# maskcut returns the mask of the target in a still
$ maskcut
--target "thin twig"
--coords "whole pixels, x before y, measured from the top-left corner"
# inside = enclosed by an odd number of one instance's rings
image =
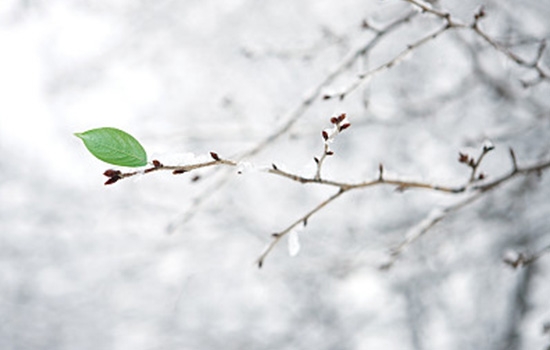
[[[109,178],[105,184],[110,185],[115,183],[120,180],[138,175],[143,175],[158,171],[171,171],[174,175],[186,173],[195,170],[203,168],[221,165],[236,166],[237,162],[220,158],[216,153],[212,152],[210,154],[214,160],[212,161],[186,165],[165,165],[156,160],[153,161],[153,166],[140,171],[124,172],[117,170],[109,169],[104,172],[104,176]]]
[[[265,249],[256,262],[257,262],[259,269],[263,266],[265,260],[268,255],[281,239],[294,229],[297,226],[301,224],[305,225],[310,217],[330,203],[339,197],[348,190],[344,188],[340,188],[340,190],[319,204],[311,210],[301,217],[295,221],[282,231],[272,234],[273,239]]]
[[[412,44],[408,45],[406,49],[402,51],[392,59],[373,69],[364,73],[358,75],[356,79],[346,88],[342,91],[333,95],[327,95],[326,98],[337,96],[342,99],[355,90],[364,83],[376,75],[388,70],[401,62],[415,50],[425,44],[436,38],[452,27],[447,24],[436,31],[424,37]]]
[[[289,113],[284,123],[274,132],[268,136],[252,148],[242,154],[242,158],[247,158],[256,154],[290,130],[298,120],[302,118],[305,113],[315,101],[319,99],[324,89],[349,68],[360,58],[367,52],[371,51],[380,41],[383,37],[398,29],[402,25],[409,21],[418,13],[412,11],[378,31],[376,31],[376,35],[367,43],[354,51],[346,58],[321,81],[299,104],[294,110]],[[326,100],[327,95],[323,96]]]
[[[436,9],[435,9],[430,5],[421,1],[415,0],[403,0],[406,2],[410,3],[419,8],[424,12],[427,12],[437,16],[447,21],[450,25],[454,25],[455,23],[448,12],[440,11]]]
[[[550,80],[550,74],[540,67],[540,63],[546,46],[546,41],[542,40],[540,44],[534,61],[530,62],[522,58],[504,46],[500,44],[479,27],[479,23],[486,15],[484,8],[482,6],[474,16],[474,20],[472,24],[468,26],[454,20],[449,13],[435,10],[432,7],[417,0],[402,0],[420,8],[422,11],[430,13],[445,20],[452,28],[470,28],[476,34],[495,49],[503,54],[520,66],[530,69],[534,69],[538,75],[539,81]]]
[[[374,69],[358,75],[356,79],[346,88],[341,92],[334,94],[342,99],[355,90],[375,75],[389,69],[402,61],[415,50],[436,38],[448,30],[461,29],[470,29],[495,49],[503,54],[520,66],[537,71],[537,78],[532,81],[522,81],[525,87],[531,86],[546,80],[550,80],[550,74],[541,67],[540,62],[547,44],[543,40],[537,52],[536,58],[533,62],[529,62],[523,59],[505,47],[499,44],[479,27],[479,22],[486,14],[482,7],[474,16],[474,20],[471,25],[467,25],[453,18],[449,12],[437,10],[425,3],[417,0],[402,0],[417,7],[423,11],[439,17],[445,21],[444,26],[435,32],[430,34],[411,44],[392,59]]]
[[[346,115],[347,114],[343,113],[336,117],[332,117],[330,120],[333,125],[331,130],[326,129],[322,131],[323,145],[323,153],[320,158],[314,157],[317,167],[314,179],[320,180],[322,167],[326,158],[333,155],[334,153],[330,148],[330,144],[336,136],[346,129],[352,125],[346,120]]]
[[[457,211],[481,197],[482,192],[477,192],[461,201],[445,208],[437,210],[432,210],[425,219],[409,230],[405,236],[405,239],[398,245],[391,249],[390,260],[380,266],[380,269],[385,270],[391,268],[406,249],[413,243],[425,234],[439,222],[446,218],[448,215]]]
[[[492,143],[486,142],[483,146],[480,154],[477,160],[473,160],[468,164],[471,168],[471,173],[469,181],[469,183],[472,183],[477,180],[482,180],[484,176],[480,175],[480,177],[477,176],[477,171],[483,159],[488,153],[494,149],[494,147]]]
[[[548,245],[532,253],[527,252],[515,253],[514,251],[513,256],[509,254],[503,258],[504,263],[508,264],[514,268],[520,267],[524,267],[534,262],[546,254],[550,252],[550,245]]]
[[[447,193],[455,194],[464,192],[467,188],[465,186],[453,187],[437,185],[431,183],[415,181],[411,181],[396,179],[383,178],[379,176],[378,178],[357,183],[341,182],[322,178],[310,177],[305,177],[284,171],[277,167],[265,170],[270,173],[284,177],[303,184],[312,183],[341,188],[348,190],[355,189],[359,189],[376,186],[377,185],[386,185],[394,187],[398,190],[401,191],[414,188],[421,189],[427,189]]]
[[[392,249],[390,261],[382,265],[380,269],[388,269],[392,266],[407,247],[423,235],[436,224],[445,218],[449,214],[457,211],[478,199],[484,194],[496,188],[500,185],[519,175],[526,175],[532,173],[539,173],[550,167],[550,161],[543,162],[522,168],[518,167],[515,155],[511,149],[512,165],[513,167],[511,172],[499,178],[487,183],[471,187],[473,194],[462,201],[438,211],[430,213],[430,215],[412,229],[409,232],[401,243]],[[542,251],[546,252],[546,248]]]

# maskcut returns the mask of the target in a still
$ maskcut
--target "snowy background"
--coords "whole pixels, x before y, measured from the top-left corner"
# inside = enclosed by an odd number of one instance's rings
[[[314,176],[314,157],[322,153],[321,130],[330,126],[330,117],[346,112],[352,125],[333,144],[335,155],[326,161],[322,176],[348,182],[375,178],[381,162],[389,175],[458,187],[468,181],[469,169],[457,161],[459,151],[477,156],[484,140],[490,139],[496,147],[484,160],[480,169],[492,179],[512,169],[507,147],[514,147],[520,166],[550,159],[550,85],[547,80],[525,89],[521,82],[536,79],[536,71],[519,65],[468,29],[450,30],[413,51],[405,60],[375,76],[343,99],[323,100],[322,95],[341,92],[360,74],[391,60],[407,46],[444,26],[442,19],[418,11],[406,1],[200,0],[173,1],[1,0],[0,11],[0,349],[543,349],[550,344],[550,335],[542,330],[550,321],[550,253],[524,268],[513,269],[502,261],[509,252],[535,252],[550,244],[550,184],[547,173],[518,177],[450,215],[408,247],[389,271],[379,270],[394,246],[435,210],[452,205],[465,197],[415,189],[399,193],[394,188],[381,186],[349,192],[312,217],[300,234],[301,252],[290,258],[285,240],[275,248],[260,271],[254,263],[274,232],[280,231],[336,191],[332,188],[301,184],[253,169],[237,175],[236,169],[213,169],[179,176],[158,172],[105,187],[102,172],[110,167],[91,156],[73,133],[104,126],[120,127],[140,140],[152,158],[167,164],[205,159],[210,151],[234,159],[256,147],[293,119],[292,127],[245,159],[257,170],[274,164],[292,173]],[[503,46],[530,62],[536,58],[541,39],[550,39],[550,0],[490,0],[484,2],[487,15],[479,25]],[[472,0],[442,0],[434,4],[469,24],[482,3]],[[369,51],[339,70],[359,49],[375,38],[376,30],[362,28],[363,20],[379,30],[406,16],[411,18],[380,38]],[[538,64],[549,72],[550,51],[543,51]]]

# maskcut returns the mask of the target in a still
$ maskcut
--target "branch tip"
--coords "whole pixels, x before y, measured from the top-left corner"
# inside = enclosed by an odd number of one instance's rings
[[[349,123],[346,123],[342,124],[339,128],[339,130],[340,132],[350,127],[352,125]]]
[[[486,153],[487,153],[495,149],[495,147],[492,143],[488,142],[483,145],[483,152]]]
[[[112,177],[108,179],[104,184],[105,185],[110,185],[115,183],[121,178],[117,177]]]
[[[469,155],[464,153],[459,152],[459,156],[458,160],[461,164],[462,163],[468,164],[469,162]]]
[[[510,155],[512,162],[513,167],[513,171],[516,172],[518,170],[517,159],[514,151],[512,147],[510,147],[509,150]]]
[[[104,183],[104,185],[108,185],[116,183],[119,180],[123,178],[121,171],[112,169],[108,169],[102,174],[105,176],[110,178]]]
[[[213,152],[210,152],[210,156],[216,161],[220,161],[220,159],[217,153]]]

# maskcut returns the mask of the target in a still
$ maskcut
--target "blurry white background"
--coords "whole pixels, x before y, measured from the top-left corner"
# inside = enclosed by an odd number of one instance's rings
[[[545,255],[532,264],[515,270],[501,261],[506,252],[535,252],[550,244],[550,188],[547,174],[520,176],[447,217],[410,246],[389,271],[378,269],[407,232],[434,211],[451,205],[464,197],[421,190],[398,192],[387,186],[350,192],[310,218],[308,226],[300,232],[301,252],[290,258],[285,241],[278,245],[259,271],[254,262],[274,233],[281,230],[335,192],[332,188],[300,184],[256,170],[237,175],[235,169],[199,171],[200,181],[190,181],[194,174],[174,175],[159,172],[104,187],[102,172],[111,167],[92,157],[72,133],[105,126],[121,128],[140,140],[151,157],[168,164],[215,151],[223,157],[234,158],[254,148],[292,119],[295,125],[246,160],[258,168],[272,165],[307,177],[315,174],[313,158],[323,151],[320,133],[334,116],[346,112],[353,126],[333,142],[334,156],[327,160],[323,176],[344,181],[375,179],[380,162],[389,174],[445,185],[461,185],[468,179],[469,169],[457,161],[459,151],[477,156],[483,141],[490,138],[496,148],[483,161],[481,170],[493,179],[511,170],[508,147],[514,147],[521,166],[550,159],[550,85],[547,80],[525,89],[520,81],[536,79],[535,70],[520,66],[467,29],[451,30],[415,50],[406,60],[381,73],[342,100],[321,98],[348,87],[357,75],[389,61],[410,44],[442,27],[444,21],[401,0],[338,1],[170,0],[151,1],[3,0],[0,6],[0,349],[543,349],[550,341],[542,329],[550,320],[549,256]],[[505,48],[530,61],[536,57],[541,40],[550,38],[550,0],[492,1],[484,1],[487,16],[479,25]],[[364,20],[378,30],[409,15],[411,20],[402,22],[326,85],[321,83],[348,58],[375,38],[376,30],[361,28]],[[433,3],[464,23],[471,23],[481,1],[444,0]],[[550,53],[543,51],[539,64],[549,72]]]

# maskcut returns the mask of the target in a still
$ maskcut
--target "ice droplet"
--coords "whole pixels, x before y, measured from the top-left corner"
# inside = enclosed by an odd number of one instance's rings
[[[289,255],[292,257],[296,256],[299,253],[300,249],[300,243],[298,233],[295,229],[289,233],[288,238],[288,247]]]

